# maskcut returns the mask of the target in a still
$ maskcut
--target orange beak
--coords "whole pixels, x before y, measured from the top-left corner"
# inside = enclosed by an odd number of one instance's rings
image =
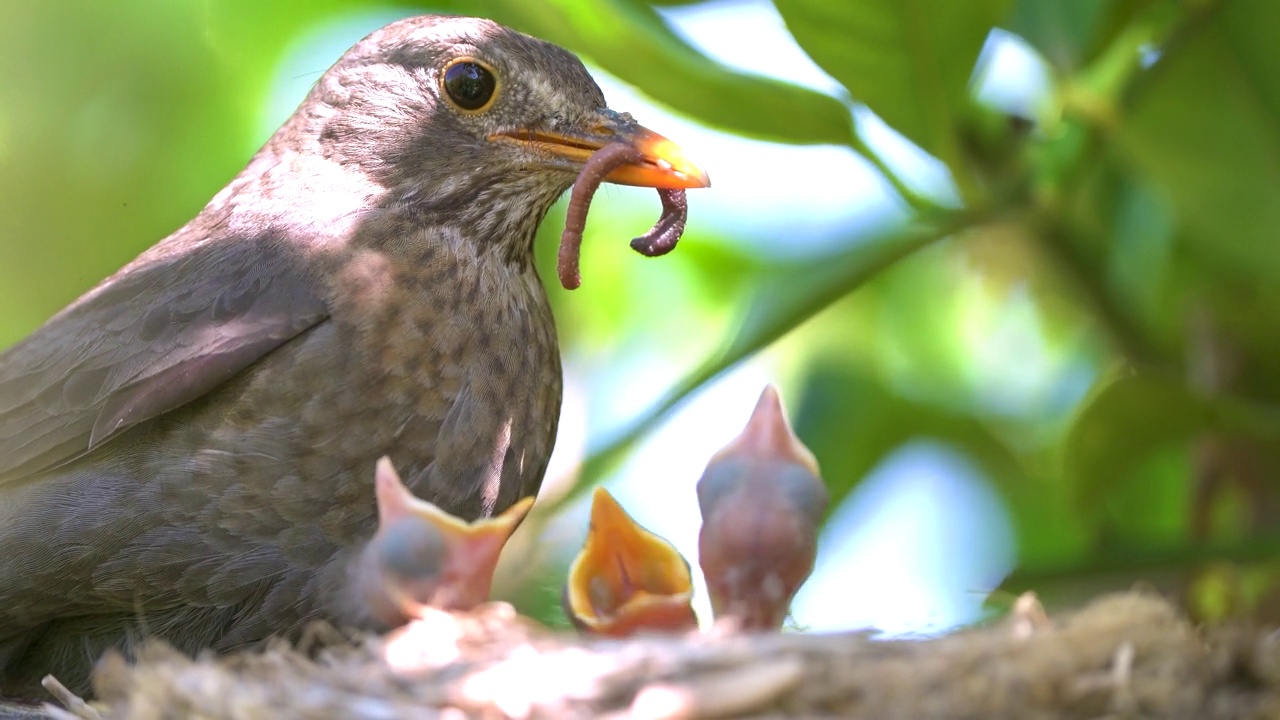
[[[697,621],[691,606],[692,586],[689,564],[669,543],[635,523],[605,489],[597,488],[593,497],[590,531],[583,548],[571,565],[563,599],[567,616],[583,632],[614,637],[626,637],[641,631],[680,632],[697,629]]]
[[[514,143],[546,159],[548,164],[576,173],[593,153],[608,143],[625,143],[640,152],[641,160],[618,167],[605,177],[607,181],[619,184],[666,189],[685,189],[710,187],[709,176],[700,166],[687,157],[680,145],[638,124],[628,115],[616,113],[607,109],[600,112],[595,120],[583,131],[556,132],[540,129],[519,129],[492,134],[489,139],[495,142]]]

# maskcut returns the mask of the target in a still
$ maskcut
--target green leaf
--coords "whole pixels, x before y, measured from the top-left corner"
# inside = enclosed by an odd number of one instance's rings
[[[1183,384],[1153,374],[1140,374],[1120,378],[1101,389],[1085,404],[1064,441],[1064,470],[1067,477],[1079,489],[1079,505],[1083,508],[1096,508],[1144,462],[1157,450],[1187,441],[1210,424],[1210,416],[1205,401],[1192,395]]]
[[[204,41],[203,10],[194,3],[172,2],[116,5],[51,2],[8,4],[0,30],[0,64],[12,70],[0,86],[0,234],[0,347],[22,336],[89,287],[192,216],[245,162],[235,154],[245,145],[244,114],[238,100],[242,89],[224,76],[219,59]]]
[[[929,220],[921,220],[887,236],[862,241],[841,256],[797,267],[775,267],[751,286],[760,288],[750,300],[736,331],[727,340],[723,348],[664,394],[658,402],[637,417],[611,440],[591,452],[573,486],[548,509],[548,514],[575,499],[599,482],[605,473],[624,457],[626,452],[670,411],[703,386],[756,352],[766,347],[842,297],[855,290],[893,264],[936,241],[976,222],[968,213],[945,213]]]
[[[1017,0],[1009,22],[1009,29],[1023,38],[1043,54],[1052,65],[1065,72],[1079,68],[1092,60],[1123,27],[1139,3],[1134,0]]]
[[[949,445],[969,458],[999,485],[1015,482],[1025,476],[1017,459],[977,418],[932,403],[903,397],[878,378],[850,365],[847,359],[828,356],[820,360],[807,375],[807,382],[794,415],[796,432],[819,460],[831,495],[833,508],[867,476],[877,465],[898,448],[915,440],[935,440]]]
[[[1125,483],[1145,480],[1138,475],[1157,453],[1187,447],[1192,440],[1211,432],[1272,442],[1280,431],[1280,412],[1275,407],[1228,396],[1206,396],[1195,393],[1181,379],[1168,375],[1148,372],[1119,378],[1099,389],[1080,411],[1063,444],[1064,473],[1078,490],[1078,505],[1086,510],[1103,508],[1109,495],[1119,492]]]
[[[1200,259],[1243,278],[1253,278],[1272,288],[1280,274],[1280,137],[1280,55],[1274,52],[1274,28],[1280,25],[1280,3],[1260,1],[1225,2],[1208,18],[1190,22],[1182,39],[1167,46],[1135,90],[1117,133],[1121,150],[1150,180],[1168,193],[1191,240],[1190,249]]]
[[[1011,592],[1033,590],[1042,597],[1064,594],[1080,597],[1104,588],[1115,588],[1123,578],[1151,578],[1168,577],[1172,574],[1188,574],[1208,563],[1247,563],[1273,561],[1280,553],[1280,536],[1272,532],[1224,542],[1208,543],[1192,540],[1168,543],[1149,543],[1110,548],[1101,553],[1083,554],[1059,564],[1017,569],[1002,585],[1002,589]]]
[[[265,88],[285,47],[311,24],[342,11],[355,11],[362,6],[375,7],[372,3],[354,3],[343,0],[286,0],[269,3],[256,2],[252,0],[223,0],[208,3],[204,13],[205,41],[217,54],[227,72],[255,88]],[[239,99],[240,103],[252,108],[263,98],[251,92]],[[323,67],[317,67],[316,79],[337,57],[325,59]]]
[[[1187,452],[1198,439],[1213,437],[1245,438],[1271,447],[1280,432],[1280,412],[1276,407],[1231,396],[1210,396],[1194,393],[1180,377],[1150,372],[1122,377],[1101,388],[1084,405],[1062,444],[1064,477],[1073,488],[1076,510],[1100,538],[1114,540],[1170,541],[1183,536],[1191,511],[1191,480]]]
[[[830,96],[781,81],[735,71],[703,55],[673,32],[651,6],[634,0],[547,0],[535,4],[522,0],[489,0],[465,4],[466,12],[485,14],[528,33],[561,45],[590,59],[608,72],[633,85],[656,100],[708,124],[745,135],[773,141],[800,144],[849,144],[853,134],[852,115],[844,102]]]
[[[919,427],[908,417],[912,410],[904,400],[892,394],[878,379],[851,365],[846,358],[823,358],[806,373],[806,380],[793,411],[793,425],[796,433],[817,458],[831,498],[828,511],[834,511],[877,465],[895,450],[919,434]]]
[[[833,2],[829,0],[775,0],[775,5],[799,44],[819,66],[845,85],[855,98],[866,104],[887,123],[957,172],[960,158],[957,142],[957,129],[967,104],[969,79],[990,29],[1003,19],[1009,0],[869,0]]]
[[[1013,11],[1010,23],[1010,29],[1026,40],[1041,52],[1050,63],[1059,68],[1069,70],[1081,64],[1083,52],[1104,9],[1108,3],[1103,0],[1018,0]]]
[[[736,71],[706,57],[675,34],[649,5],[633,0],[548,0],[536,4],[518,0],[436,0],[428,10],[418,3],[399,2],[400,7],[486,17],[562,46],[581,55],[660,102],[709,124],[752,137],[796,144],[848,144],[854,132],[849,107],[836,98],[789,83]],[[386,5],[320,0],[319,4],[304,2],[259,3],[238,0],[211,5],[209,38],[231,65],[250,71],[270,67],[287,41],[307,24],[338,9],[379,8]]]
[[[846,357],[823,359],[808,375],[808,380],[794,415],[796,433],[817,456],[835,508],[862,482],[871,471],[897,449],[915,440],[931,440],[943,443],[974,464],[998,492],[1010,514],[1016,532],[1019,563],[1041,565],[1073,557],[1083,545],[1083,534],[1073,515],[1062,510],[1070,505],[1056,477],[1037,476],[988,422],[963,410],[954,409],[934,400],[905,397],[879,379],[851,366]]]

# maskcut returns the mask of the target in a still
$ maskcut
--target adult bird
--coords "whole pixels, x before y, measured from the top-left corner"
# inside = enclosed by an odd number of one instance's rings
[[[632,144],[643,157],[610,173],[613,182],[671,188],[705,186],[707,177],[669,142],[610,109],[580,60],[562,49],[478,18],[417,17],[391,24],[360,41],[321,77],[299,109],[200,214],[0,355],[0,691],[39,695],[38,679],[50,671],[73,689],[84,689],[91,662],[109,647],[128,649],[142,636],[160,636],[183,650],[238,648],[321,617],[344,624],[368,615],[351,592],[351,566],[377,525],[370,475],[378,457],[388,454],[414,494],[465,520],[494,515],[539,488],[555,435],[562,381],[554,322],[530,253],[536,227],[594,150],[612,141]]]

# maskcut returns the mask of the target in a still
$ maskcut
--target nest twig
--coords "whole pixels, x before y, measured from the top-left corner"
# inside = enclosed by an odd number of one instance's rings
[[[1272,634],[1239,630],[1202,636],[1169,603],[1145,594],[1105,596],[1077,613],[1051,620],[1029,605],[999,623],[931,640],[878,642],[861,633],[736,635],[718,632],[682,637],[650,637],[625,641],[595,640],[551,632],[518,618],[507,605],[493,604],[468,615],[431,617],[388,636],[326,649],[312,657],[282,643],[260,652],[193,660],[156,644],[144,650],[134,666],[109,656],[95,673],[96,707],[104,718],[291,718],[584,717],[682,718],[746,716],[832,716],[862,718],[1225,718],[1280,717],[1280,645]]]

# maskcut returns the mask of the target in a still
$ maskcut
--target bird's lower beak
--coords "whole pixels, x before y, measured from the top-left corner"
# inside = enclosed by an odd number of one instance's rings
[[[557,167],[581,168],[595,151],[611,143],[623,143],[637,150],[642,157],[639,161],[624,164],[610,172],[604,179],[617,184],[668,189],[704,188],[710,186],[709,176],[701,167],[687,157],[681,147],[669,139],[638,124],[627,115],[605,110],[585,130],[563,132],[538,129],[519,129],[497,133],[489,137],[491,141],[515,143],[553,161]]]
[[[491,583],[502,550],[533,504],[535,498],[525,497],[497,516],[466,523],[444,512],[423,517],[436,526],[443,536],[447,547],[443,582],[441,589],[445,601],[441,604],[450,609],[468,609],[488,600]]]
[[[681,555],[667,542],[636,524],[605,489],[598,488],[593,499],[590,531],[583,549],[571,564],[564,599],[569,619],[580,628],[600,634],[621,636],[640,630],[678,631],[696,628],[696,618],[690,606],[692,585],[689,567]]]

